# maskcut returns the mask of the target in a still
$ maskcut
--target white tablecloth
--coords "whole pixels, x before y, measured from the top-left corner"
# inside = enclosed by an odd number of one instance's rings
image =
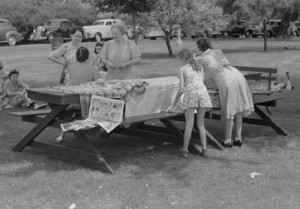
[[[164,111],[169,107],[175,98],[176,94],[178,90],[179,83],[179,79],[174,76],[170,77],[165,77],[142,79],[151,85],[146,86],[146,90],[144,94],[134,96],[132,95],[128,95],[125,101],[126,105],[125,110],[125,117],[139,116],[157,113]]]

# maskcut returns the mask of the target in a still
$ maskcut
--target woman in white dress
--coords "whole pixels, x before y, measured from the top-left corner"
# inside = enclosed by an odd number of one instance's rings
[[[253,110],[254,112],[254,107],[251,93],[245,78],[241,72],[232,66],[230,64],[220,49],[212,49],[209,39],[205,38],[201,38],[197,41],[197,45],[200,52],[202,52],[201,56],[197,58],[198,62],[204,67],[205,76],[213,80],[217,86],[220,102],[222,118],[225,118],[225,136],[224,147],[231,147],[234,145],[238,146],[242,146],[242,117],[248,116]],[[235,120],[236,129],[235,134],[234,140],[232,142],[232,133],[234,121]]]

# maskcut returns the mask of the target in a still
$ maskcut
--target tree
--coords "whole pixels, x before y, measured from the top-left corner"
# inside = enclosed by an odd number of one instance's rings
[[[292,21],[296,21],[299,17],[300,11],[300,4],[299,0],[288,0],[290,1],[283,0],[279,0],[281,1],[277,1],[277,5],[275,9],[275,14],[276,14],[281,17],[282,23],[279,25],[277,33],[277,38],[290,38],[291,33],[290,35],[291,30],[290,29],[290,25]]]
[[[179,25],[181,28],[189,33],[193,30],[200,31],[214,26],[212,25],[221,25],[223,22],[223,12],[221,8],[216,6],[215,4],[208,0],[157,0],[154,9],[151,13],[151,18],[153,22],[158,24],[165,34],[165,38],[170,57],[174,56],[170,42],[170,37],[173,31],[177,29]]]
[[[155,2],[155,0],[121,0],[123,1],[117,0],[97,0],[97,6],[102,9],[101,10],[106,12],[117,11],[117,14],[123,13],[126,14],[130,14],[132,17],[132,22],[134,33],[134,37],[136,44],[137,42],[136,29],[136,17],[139,16],[139,13],[149,13],[152,9]]]
[[[263,23],[264,39],[264,51],[267,51],[267,29],[266,25],[268,20],[275,17],[276,0],[236,0],[234,4],[239,10],[243,11],[243,13],[246,13],[251,17],[252,21],[261,22]]]

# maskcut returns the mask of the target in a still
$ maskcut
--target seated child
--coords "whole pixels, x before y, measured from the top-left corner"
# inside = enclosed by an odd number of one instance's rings
[[[13,108],[17,106],[23,106],[30,107],[34,105],[34,103],[27,97],[27,93],[26,91],[29,87],[28,85],[18,80],[19,76],[19,72],[18,71],[14,69],[9,72],[8,77],[3,84],[3,93],[2,102],[1,106],[4,108]]]

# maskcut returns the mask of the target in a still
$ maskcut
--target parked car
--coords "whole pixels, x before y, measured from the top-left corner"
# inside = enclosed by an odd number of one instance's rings
[[[279,19],[270,19],[272,20],[268,20],[266,24],[266,30],[267,36],[268,38],[275,37],[276,35],[276,28],[278,28],[281,23],[281,20]],[[251,36],[255,38],[259,36],[264,36],[264,34],[263,23],[258,24],[260,25],[255,26],[251,32]]]
[[[93,25],[89,26],[83,26],[84,34],[84,39],[87,40],[94,40],[98,42],[100,42],[103,40],[105,40],[112,39],[111,28],[112,25],[116,23],[120,23],[124,24],[121,20],[115,19],[101,19],[103,20],[98,20],[93,23]]]
[[[165,40],[165,34],[161,28],[157,27],[152,27],[148,29],[147,29],[144,34],[145,39],[146,38],[149,38],[151,40],[156,40],[158,38],[164,38]]]
[[[54,19],[44,24],[46,25],[40,25],[35,29],[34,30],[29,39],[31,40],[29,41],[48,41],[50,44],[55,37],[63,38],[65,42],[71,40],[70,34],[70,30],[72,26],[72,22],[70,20],[66,19]]]
[[[136,35],[138,40],[141,40],[145,38],[144,29],[144,28],[138,25],[136,25],[135,29]],[[128,30],[127,28],[127,34],[128,38],[133,40],[134,38],[134,33],[133,26],[129,26],[131,25],[127,26]]]
[[[22,35],[18,32],[16,28],[12,25],[10,21],[5,19],[0,19],[0,43],[6,43],[11,46],[14,46],[23,39]]]
[[[220,32],[223,37],[230,37],[228,36],[235,37],[244,36],[248,38],[250,37],[251,33],[250,25],[249,22],[242,20],[235,20],[231,22],[231,24],[226,27],[222,30]]]
[[[293,36],[297,36],[298,38],[300,35],[300,22],[298,21],[294,21],[296,22],[291,23],[291,32]]]

